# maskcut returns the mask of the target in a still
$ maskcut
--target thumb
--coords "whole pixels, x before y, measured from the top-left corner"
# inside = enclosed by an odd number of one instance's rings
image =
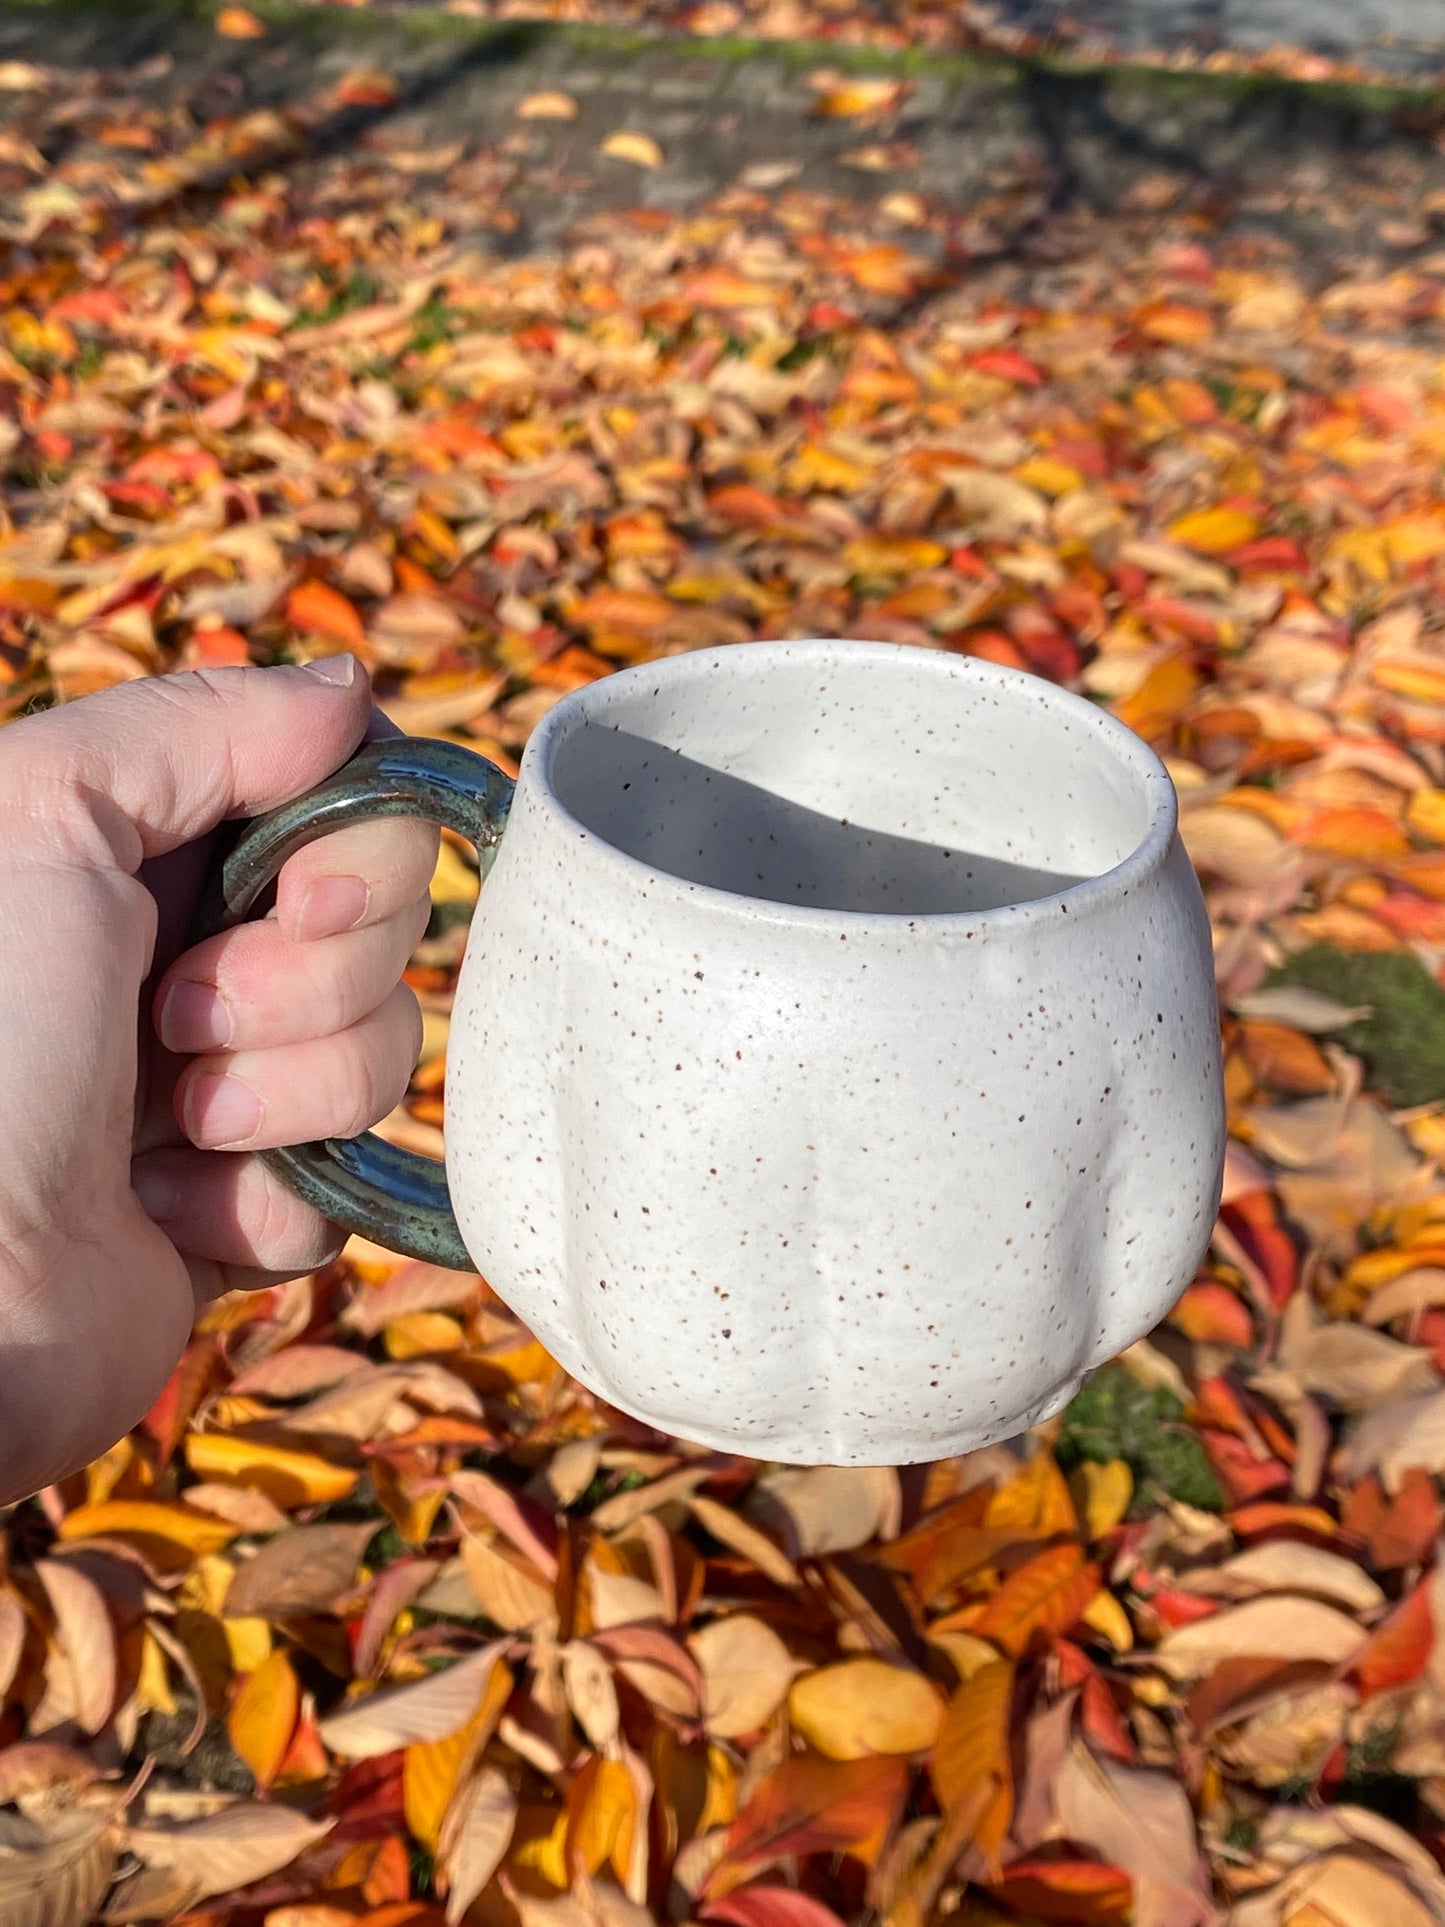
[[[327,657],[305,667],[223,668],[129,682],[11,726],[5,746],[39,761],[48,782],[60,782],[86,800],[113,846],[135,865],[203,835],[227,817],[256,815],[301,795],[337,768],[362,740],[371,713],[369,679],[355,656]]]

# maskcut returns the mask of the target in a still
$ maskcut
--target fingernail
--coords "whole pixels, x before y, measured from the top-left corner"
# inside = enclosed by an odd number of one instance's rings
[[[261,1125],[262,1107],[260,1099],[251,1087],[234,1075],[207,1073],[193,1078],[187,1090],[184,1103],[184,1126],[193,1142],[202,1149],[244,1144],[255,1135]]]
[[[369,906],[370,886],[360,877],[343,875],[316,879],[306,890],[296,919],[295,936],[300,941],[314,940],[353,929],[361,922]]]
[[[165,1049],[180,1053],[194,1053],[227,1047],[234,1031],[233,1014],[225,998],[216,987],[195,981],[177,981],[167,992],[158,1015],[158,1032]]]
[[[134,1167],[132,1171],[132,1188],[143,1210],[152,1220],[161,1221],[171,1218],[180,1204],[181,1188],[172,1176],[150,1164]]]
[[[357,659],[351,654],[340,654],[318,659],[304,665],[306,672],[327,682],[348,687],[354,683],[358,667]]]

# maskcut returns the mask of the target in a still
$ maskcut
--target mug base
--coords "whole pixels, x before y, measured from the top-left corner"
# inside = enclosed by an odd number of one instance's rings
[[[1010,1419],[921,1441],[916,1435],[826,1436],[804,1432],[741,1435],[736,1431],[704,1425],[691,1427],[684,1434],[647,1411],[609,1393],[602,1385],[589,1385],[596,1396],[624,1415],[691,1446],[768,1463],[803,1468],[824,1466],[867,1468],[931,1463],[1009,1441],[1056,1416],[1074,1399],[1092,1371],[1079,1372],[1055,1387],[1033,1407]],[[572,1375],[587,1384],[583,1375],[574,1371]]]

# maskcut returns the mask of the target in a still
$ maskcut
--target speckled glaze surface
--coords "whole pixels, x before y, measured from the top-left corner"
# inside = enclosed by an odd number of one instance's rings
[[[1097,708],[1043,681],[972,659],[881,644],[802,640],[698,652],[627,670],[568,695],[530,739],[505,834],[479,904],[452,1019],[447,1100],[448,1179],[462,1235],[479,1268],[570,1372],[617,1406],[675,1434],[741,1453],[801,1463],[896,1463],[932,1459],[1011,1435],[1062,1406],[1088,1371],[1153,1327],[1192,1277],[1217,1211],[1225,1130],[1208,920],[1177,831],[1173,786],[1150,750]]]

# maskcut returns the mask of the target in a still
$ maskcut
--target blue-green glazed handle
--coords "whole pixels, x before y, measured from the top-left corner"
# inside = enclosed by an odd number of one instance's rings
[[[415,817],[443,824],[473,843],[485,879],[499,844],[514,792],[512,778],[479,754],[439,740],[402,738],[364,744],[349,761],[312,791],[246,824],[211,878],[193,932],[196,942],[247,919],[290,856],[305,845],[348,824],[391,816]],[[265,1151],[258,1155],[299,1195],[340,1226],[405,1255],[463,1271],[474,1268],[457,1228],[443,1165],[368,1134]]]

